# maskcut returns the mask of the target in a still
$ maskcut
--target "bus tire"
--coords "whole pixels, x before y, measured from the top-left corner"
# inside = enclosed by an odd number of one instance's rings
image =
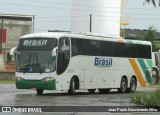
[[[70,95],[74,95],[75,93],[75,83],[76,83],[74,78],[72,78],[70,83],[70,87],[68,91],[69,96]]]
[[[39,89],[36,89],[37,95],[42,95],[43,94],[43,90]]]
[[[118,87],[118,91],[119,93],[123,93],[127,92],[127,79],[123,77],[121,80],[120,87],[119,89]]]
[[[158,84],[159,78],[158,79],[159,74],[158,70],[155,68],[153,68],[152,71],[152,78],[153,84]]]
[[[98,91],[102,94],[109,93],[110,89],[98,89]]]
[[[96,89],[88,89],[89,93],[92,93],[90,94],[94,93]]]
[[[136,79],[132,77],[130,83],[130,88],[127,89],[127,92],[130,93],[134,93],[136,90],[137,84]]]

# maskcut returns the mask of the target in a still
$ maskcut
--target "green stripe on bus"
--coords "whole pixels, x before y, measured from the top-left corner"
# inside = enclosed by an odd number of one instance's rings
[[[17,89],[33,89],[31,88],[46,90],[56,90],[56,81],[54,80],[48,81],[38,80],[33,82],[32,80],[24,80],[20,81],[16,80],[16,85]]]
[[[143,59],[138,59],[138,61],[143,71],[148,82],[148,83],[152,83],[152,79],[150,74],[145,63]]]
[[[147,62],[151,70],[152,70],[152,60],[150,59],[148,59]]]

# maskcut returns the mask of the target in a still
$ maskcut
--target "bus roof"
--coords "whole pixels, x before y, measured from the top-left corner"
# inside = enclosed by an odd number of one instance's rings
[[[60,37],[64,37],[68,36],[66,37],[81,38],[87,39],[98,40],[111,41],[118,42],[127,43],[138,44],[151,45],[151,42],[147,41],[135,40],[130,40],[119,37],[115,37],[105,36],[99,34],[89,33],[78,33],[62,32],[47,32],[43,33],[38,33],[28,34],[21,37],[20,39],[27,38],[32,38],[36,37],[37,38],[46,37],[51,38],[55,38],[59,39]]]

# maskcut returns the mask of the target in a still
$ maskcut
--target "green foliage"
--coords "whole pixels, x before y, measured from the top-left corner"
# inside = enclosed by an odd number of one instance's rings
[[[159,43],[160,43],[157,39],[155,34],[156,34],[157,31],[155,27],[154,29],[154,26],[150,26],[148,29],[140,33],[138,33],[136,39],[140,40],[149,41],[152,43],[152,50],[155,51],[159,51],[160,50],[160,46]]]
[[[135,104],[140,104],[141,106],[142,102],[142,94],[140,93],[134,93],[131,97],[132,102],[137,103]]]
[[[156,29],[152,26],[150,26],[147,30],[142,32],[137,35],[137,39],[141,40],[150,41],[153,43],[153,41],[156,41],[157,40],[155,35],[156,31]]]
[[[160,49],[160,41],[155,41],[153,42],[154,46],[153,52],[154,51],[159,51]]]
[[[157,5],[158,3],[160,7],[160,0],[146,0],[143,2],[150,4],[151,4],[155,7],[157,7]],[[157,3],[157,1],[158,1],[158,2]]]
[[[136,93],[131,96],[131,98],[132,102],[133,102],[140,105],[149,106],[160,106],[160,89],[156,89],[158,90],[151,92],[153,93],[148,94],[147,92],[147,94],[141,93]]]
[[[0,80],[0,83],[15,83],[15,80]]]

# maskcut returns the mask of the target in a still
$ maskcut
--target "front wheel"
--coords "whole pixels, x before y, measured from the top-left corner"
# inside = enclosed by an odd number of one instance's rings
[[[123,93],[125,93],[127,90],[127,82],[126,78],[122,78],[121,80],[120,87],[118,90],[118,92]]]
[[[39,89],[36,89],[36,91],[38,95],[42,95],[43,94],[43,90]]]
[[[74,95],[75,93],[75,80],[76,79],[72,78],[70,83],[70,87],[68,91],[69,96],[70,95]]]

